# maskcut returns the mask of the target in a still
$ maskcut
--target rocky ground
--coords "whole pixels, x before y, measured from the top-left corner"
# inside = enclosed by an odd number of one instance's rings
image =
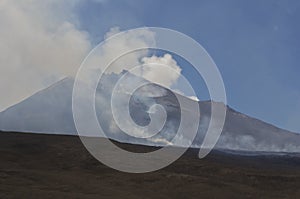
[[[48,135],[21,133],[2,133],[0,135],[0,198],[6,199],[13,198],[121,198],[198,198],[300,198],[300,159],[296,156],[264,156],[244,156],[215,151],[203,160],[197,158],[197,150],[191,149],[182,157],[174,163],[160,171],[143,174],[129,174],[116,171],[100,163],[91,156],[81,143],[78,137],[74,136]],[[123,148],[130,150],[155,150],[155,148],[117,143]]]

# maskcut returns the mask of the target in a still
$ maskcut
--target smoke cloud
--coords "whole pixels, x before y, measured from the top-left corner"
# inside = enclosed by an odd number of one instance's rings
[[[161,83],[169,88],[177,81],[179,77],[181,72],[181,68],[177,64],[170,54],[166,54],[162,57],[153,56],[151,57],[144,57],[142,60],[143,66],[141,69],[141,76],[150,81],[154,83]],[[160,71],[158,74],[156,70],[152,70],[153,66],[152,64],[157,64],[160,69]]]
[[[0,44],[0,75],[1,73],[0,86],[1,97],[0,110],[1,110],[17,102],[39,90],[53,83],[64,76],[74,75],[82,60],[91,48],[88,33],[80,30],[76,27],[76,20],[72,12],[73,8],[78,1],[70,1],[72,0],[62,1],[57,0],[51,1],[41,1],[37,0],[25,1],[5,0],[0,2]]]
[[[79,23],[74,13],[74,8],[81,0],[70,1],[72,0],[62,1],[57,0],[51,1],[37,1],[39,0],[23,1],[5,0],[0,2],[0,23],[1,27],[0,32],[0,71],[1,75],[0,84],[0,91],[2,95],[0,106],[0,111],[30,96],[37,91],[49,86],[50,85],[67,76],[74,76],[81,63],[92,48],[91,39],[88,33],[79,29]],[[96,66],[99,58],[109,60],[116,57],[118,49],[128,49],[129,50],[142,43],[145,47],[151,45],[155,44],[155,36],[153,32],[149,31],[141,31],[134,34],[126,34],[109,45],[104,45],[104,50],[101,56],[93,60]],[[149,52],[144,50],[121,57],[105,72],[118,74],[130,66],[150,63],[167,64],[180,73],[181,69],[173,58],[167,54],[162,57],[147,57]],[[144,66],[138,75],[156,83],[158,79],[165,81],[167,86],[171,86],[177,79],[176,75],[170,76],[168,69],[164,67],[159,75],[155,74],[150,67]],[[120,32],[119,27],[113,27],[104,37],[104,39],[108,38],[115,34]]]

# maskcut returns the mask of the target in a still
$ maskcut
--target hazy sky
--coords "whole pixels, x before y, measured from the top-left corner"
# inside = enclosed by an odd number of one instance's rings
[[[0,58],[1,70],[0,92],[5,94],[1,98],[0,109],[4,109],[40,89],[40,85],[47,86],[63,76],[72,75],[74,66],[78,65],[92,47],[102,40],[105,33],[112,27],[117,26],[124,30],[144,26],[157,26],[174,29],[189,35],[205,47],[216,63],[224,79],[229,105],[239,111],[289,130],[300,132],[300,69],[299,65],[300,45],[300,11],[300,2],[296,0],[292,1],[283,0],[219,1],[208,0],[204,1],[163,1],[159,0],[145,1],[127,1],[89,0],[61,1],[55,0],[50,3],[46,1],[25,1],[4,0],[0,5]],[[188,65],[183,64],[183,74],[189,74]],[[196,85],[201,81],[191,76],[192,82]],[[199,91],[198,96],[203,99],[208,98]]]

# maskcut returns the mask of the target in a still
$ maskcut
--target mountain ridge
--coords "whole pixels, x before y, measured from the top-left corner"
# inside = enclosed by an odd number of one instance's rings
[[[67,134],[65,135],[76,134],[72,112],[72,94],[74,79],[67,77],[25,99],[22,102],[10,107],[4,111],[0,113],[0,129],[6,131],[22,131],[42,133]],[[274,151],[300,151],[300,138],[299,134],[285,130],[260,120],[237,111],[227,105],[227,114],[224,129],[218,142],[217,147],[227,149],[243,150]],[[167,95],[155,98],[145,97],[138,102],[133,100],[131,105],[133,113],[139,113],[137,118],[134,118],[138,123],[145,124],[149,118],[146,108],[155,103],[161,103],[170,113],[170,120],[164,132],[168,139],[172,137],[180,118],[176,102],[168,90],[166,90]],[[199,131],[195,139],[194,144],[200,146],[210,117],[210,105],[215,102],[209,101],[202,101],[196,102],[199,104],[201,115],[199,126]],[[97,110],[99,122],[102,122],[109,133],[113,136],[118,135],[117,137],[110,137],[118,141],[131,141],[124,135],[117,129],[115,134],[110,132],[112,123],[109,123],[112,115],[105,115],[103,112],[109,111],[108,106],[104,106],[105,110]],[[100,89],[96,98],[96,102],[102,103],[101,99],[106,97]],[[107,82],[119,77],[115,77],[105,76]],[[154,92],[158,85],[149,88]],[[131,140],[135,143],[140,142],[140,140]],[[149,144],[152,141],[141,143],[142,144]],[[163,143],[153,143],[157,145]],[[143,94],[144,90],[139,93]],[[111,86],[110,83],[106,85]],[[143,100],[147,102],[146,105]]]

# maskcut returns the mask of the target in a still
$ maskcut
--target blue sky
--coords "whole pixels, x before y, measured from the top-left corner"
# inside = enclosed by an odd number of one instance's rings
[[[224,79],[229,105],[239,111],[290,130],[300,132],[300,80],[299,76],[300,72],[299,62],[300,48],[300,27],[299,23],[300,17],[300,1],[263,1],[257,0],[247,1],[162,1],[105,1],[100,3],[96,1],[87,1],[80,4],[76,7],[81,29],[86,30],[92,36],[92,41],[96,44],[102,40],[104,34],[113,26],[119,26],[122,30],[143,26],[156,26],[170,28],[187,34],[203,45],[216,63]],[[197,85],[199,77],[192,77],[192,82]],[[182,68],[188,74],[188,69]],[[199,96],[204,95],[198,92]]]

